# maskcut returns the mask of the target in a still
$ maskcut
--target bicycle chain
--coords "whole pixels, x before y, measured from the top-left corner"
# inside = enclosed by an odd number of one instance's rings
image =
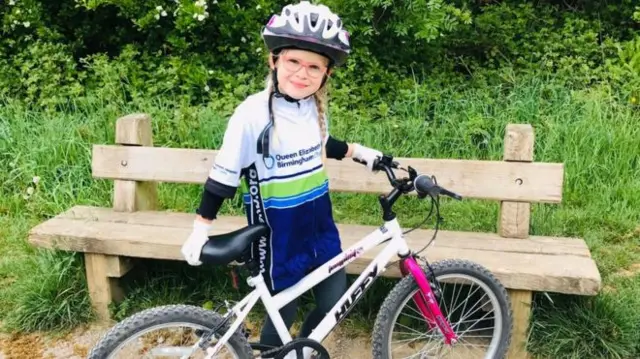
[[[316,350],[321,351],[319,358],[324,359],[329,359],[330,357],[328,353],[324,347],[318,342],[312,340],[308,338],[297,338],[288,343],[288,344],[273,348],[264,352],[253,358],[275,358],[284,350],[290,351],[301,345],[302,348],[309,347],[313,348]],[[321,349],[314,348],[315,345],[319,346]],[[309,343],[313,345],[303,345]],[[323,350],[326,354],[322,353]]]
[[[254,357],[255,358],[266,358],[275,357],[275,355],[279,353],[284,347],[284,345],[282,346],[276,347],[267,351],[261,353]]]

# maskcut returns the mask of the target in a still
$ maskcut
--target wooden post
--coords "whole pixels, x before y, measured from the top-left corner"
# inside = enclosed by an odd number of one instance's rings
[[[513,328],[511,345],[507,354],[507,359],[520,359],[529,358],[526,349],[532,302],[532,292],[523,290],[508,290],[512,304],[513,316]],[[499,236],[517,239],[525,239],[529,237],[530,214],[530,203],[520,202],[502,201],[500,205],[500,212],[498,226]],[[534,138],[532,125],[508,124],[506,130],[504,144],[504,160],[515,162],[533,162]],[[522,183],[520,179],[516,179],[520,183]]]
[[[157,208],[157,188],[155,182],[142,182],[126,180],[114,180],[113,205],[115,211],[132,212],[142,210],[153,210]],[[120,145],[127,146],[153,146],[151,120],[149,116],[145,114],[131,114],[118,119],[116,123],[116,135],[115,142]],[[125,167],[128,163],[121,163]]]
[[[123,297],[123,292],[118,284],[118,278],[122,276],[133,266],[129,258],[95,253],[85,253],[85,267],[89,292],[93,306],[99,320],[106,320],[110,318],[108,306],[113,301],[120,301]],[[113,207],[115,211],[126,212],[132,212],[142,210],[153,210],[157,208],[157,188],[155,182],[142,182],[126,180],[114,180]],[[116,134],[115,143],[124,146],[153,146],[151,120],[147,114],[131,114],[118,119],[116,123]],[[121,166],[126,166],[127,162],[122,162]]]

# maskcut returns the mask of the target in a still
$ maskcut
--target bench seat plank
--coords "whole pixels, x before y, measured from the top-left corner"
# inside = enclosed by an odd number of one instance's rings
[[[569,294],[594,295],[600,290],[601,277],[583,239],[533,236],[526,240],[503,238],[495,234],[448,231],[440,231],[434,245],[423,252],[430,261],[452,258],[470,259],[488,268],[507,288],[536,291],[549,291]],[[33,228],[29,235],[29,242],[36,246],[82,252],[97,253],[120,256],[176,260],[183,260],[180,253],[180,246],[190,232],[194,214],[162,211],[143,211],[130,213],[118,212],[108,208],[77,206]],[[375,229],[376,226],[338,224],[344,249]],[[219,234],[231,231],[247,224],[245,218],[240,216],[219,216],[211,234]],[[433,234],[432,230],[415,230],[407,235],[407,241],[412,249],[419,250]],[[348,266],[348,273],[359,274],[379,250],[374,249]],[[400,276],[396,266],[389,268],[383,275],[394,277]]]

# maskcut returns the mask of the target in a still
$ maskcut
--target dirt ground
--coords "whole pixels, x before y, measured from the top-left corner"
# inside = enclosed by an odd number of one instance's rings
[[[66,335],[58,337],[42,334],[33,334],[13,336],[7,335],[0,335],[0,359],[80,359],[85,358],[89,350],[108,328],[106,324],[91,324],[91,325],[79,327]],[[357,358],[368,359],[372,357],[371,350],[370,337],[363,335],[348,335],[345,329],[338,328],[322,343],[330,353],[332,359],[350,359]]]

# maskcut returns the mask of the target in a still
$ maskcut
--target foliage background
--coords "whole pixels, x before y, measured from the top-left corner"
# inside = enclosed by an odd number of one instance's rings
[[[538,294],[529,348],[540,357],[565,358],[591,357],[632,358],[640,356],[640,278],[636,274],[640,260],[640,146],[638,125],[640,118],[640,8],[635,1],[540,0],[325,0],[326,4],[340,14],[350,30],[354,51],[347,64],[332,78],[330,111],[336,136],[371,144],[394,155],[490,159],[500,159],[504,125],[515,122],[531,123],[536,131],[535,160],[565,162],[566,178],[562,206],[534,206],[532,234],[585,237],[603,275],[605,290],[595,298],[552,296],[553,302]],[[271,14],[287,3],[274,0],[135,1],[131,0],[0,0],[0,205],[0,318],[7,330],[65,329],[91,318],[80,256],[37,251],[24,241],[30,227],[76,204],[110,205],[110,182],[91,179],[90,150],[92,143],[112,143],[115,118],[143,110],[154,118],[154,141],[158,146],[216,148],[220,142],[227,118],[244,97],[264,86],[266,55],[259,33]],[[209,271],[178,266],[169,271],[161,265],[139,280],[132,278],[128,299],[114,311],[120,317],[153,304],[180,301],[200,302],[221,297],[219,290],[229,285],[212,279]],[[495,231],[496,204],[471,201],[461,204],[447,204],[448,229]],[[335,195],[336,215],[342,221],[376,224],[375,197]],[[197,186],[162,186],[161,203],[167,209],[192,211],[199,192]],[[385,283],[369,294],[358,313],[364,322],[371,322]],[[404,207],[408,223],[423,219],[411,214],[410,203]],[[206,283],[194,288],[194,278],[209,278]],[[224,208],[228,212],[238,212],[237,202]]]

